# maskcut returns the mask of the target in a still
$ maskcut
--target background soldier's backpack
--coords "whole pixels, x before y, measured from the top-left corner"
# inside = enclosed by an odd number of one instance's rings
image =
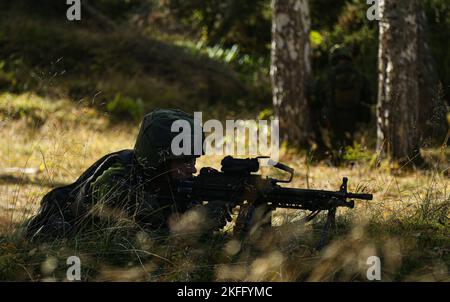
[[[368,89],[366,79],[358,71],[354,69],[352,65],[341,65],[334,68],[331,74],[330,82],[332,91],[331,90],[332,105],[337,116],[344,120],[348,120],[354,122],[368,122],[370,119],[370,108],[368,104],[370,96],[367,90]]]
[[[90,184],[107,169],[117,162],[121,162],[126,165],[131,165],[133,160],[134,151],[127,149],[105,155],[91,166],[72,184],[56,188],[47,193],[42,199],[40,208],[38,214],[29,221],[27,226],[26,235],[29,238],[54,238],[70,236],[76,233],[77,229],[77,221],[78,217],[77,212],[74,206],[78,200],[82,202],[90,197]]]
[[[351,69],[346,68],[342,69],[336,70],[333,74],[334,101],[335,108],[339,111],[342,110],[349,110],[357,108],[360,106],[362,84],[358,73]]]

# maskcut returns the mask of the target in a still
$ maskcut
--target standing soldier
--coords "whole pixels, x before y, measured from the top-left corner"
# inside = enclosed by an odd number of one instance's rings
[[[316,98],[318,119],[322,127],[326,128],[329,134],[331,149],[337,150],[338,154],[334,159],[339,160],[346,146],[352,145],[355,133],[361,124],[368,124],[371,120],[371,108],[372,100],[367,79],[354,67],[351,54],[348,48],[336,44],[331,50],[329,60],[329,67],[323,79],[318,84]]]

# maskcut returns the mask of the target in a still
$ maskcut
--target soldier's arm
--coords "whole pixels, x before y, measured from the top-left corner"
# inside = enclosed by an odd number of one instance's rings
[[[373,110],[372,108],[376,101],[376,99],[372,96],[370,87],[369,83],[367,79],[363,74],[359,73],[360,83],[360,92],[359,96],[360,98],[359,103],[360,105],[359,122],[366,123],[370,123],[373,119]]]
[[[320,76],[315,82],[312,97],[311,107],[314,115],[313,119],[320,125],[324,125],[326,123],[328,110],[329,109],[329,105],[327,101],[327,95],[325,91],[327,87],[327,84],[323,76]]]
[[[375,104],[376,102],[376,98],[374,97],[372,97],[372,93],[370,87],[369,81],[367,79],[364,75],[361,75],[362,81],[361,102],[366,105],[370,107],[370,106]]]
[[[125,167],[120,163],[116,163],[109,168],[105,171],[91,184],[92,200],[92,204],[97,204],[101,203],[105,205],[114,207],[119,206],[123,206],[126,202],[128,198],[127,182],[126,173]]]

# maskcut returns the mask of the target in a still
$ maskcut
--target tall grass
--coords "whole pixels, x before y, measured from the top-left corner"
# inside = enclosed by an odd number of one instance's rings
[[[382,281],[449,281],[450,249],[449,213],[450,201],[448,174],[444,173],[449,154],[445,151],[445,162],[428,170],[403,172],[395,175],[383,168],[373,168],[366,159],[351,158],[354,164],[338,168],[312,161],[303,155],[284,149],[280,160],[293,166],[297,173],[291,186],[337,190],[343,176],[349,177],[349,190],[375,193],[372,202],[358,202],[355,209],[338,210],[337,229],[328,245],[322,250],[316,249],[325,217],[321,214],[315,221],[304,224],[304,212],[293,210],[278,210],[273,213],[273,229],[259,229],[243,242],[232,237],[233,223],[228,224],[224,231],[206,236],[202,229],[204,218],[201,213],[190,212],[172,220],[170,233],[147,232],[125,216],[113,217],[72,238],[44,242],[24,240],[23,227],[29,217],[36,213],[41,197],[56,184],[73,182],[88,166],[105,153],[132,147],[138,128],[136,122],[113,124],[100,112],[82,103],[76,106],[64,99],[56,101],[29,94],[1,94],[0,99],[0,112],[2,119],[0,134],[4,143],[0,145],[0,169],[8,167],[35,168],[36,174],[0,172],[0,280],[66,281],[66,258],[73,255],[80,257],[82,265],[82,280],[173,281],[204,281],[227,280],[267,281],[366,281],[367,259],[370,255],[381,257]],[[220,157],[201,157],[197,165],[218,167]],[[427,156],[431,160],[442,160],[442,157]],[[429,150],[426,154],[440,151]]]

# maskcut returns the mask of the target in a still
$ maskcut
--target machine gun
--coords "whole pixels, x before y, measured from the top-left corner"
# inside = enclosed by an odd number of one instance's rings
[[[288,180],[283,180],[266,177],[256,174],[260,168],[259,161],[262,157],[242,159],[238,159],[228,156],[221,161],[221,171],[207,167],[201,169],[199,175],[194,177],[193,181],[183,181],[179,187],[179,192],[198,200],[210,202],[219,201],[226,202],[232,207],[239,205],[241,209],[233,232],[238,235],[247,233],[256,222],[255,213],[258,208],[263,208],[265,213],[270,213],[277,208],[282,208],[307,210],[312,212],[306,217],[307,222],[324,210],[328,211],[328,215],[319,246],[324,245],[325,237],[330,227],[334,227],[336,208],[341,207],[354,208],[354,199],[373,200],[372,194],[347,192],[347,184],[348,180],[345,176],[339,191],[330,191],[283,187],[279,183],[291,183],[294,173],[294,169],[281,163],[274,163],[269,160],[269,164],[276,168],[289,174]]]

